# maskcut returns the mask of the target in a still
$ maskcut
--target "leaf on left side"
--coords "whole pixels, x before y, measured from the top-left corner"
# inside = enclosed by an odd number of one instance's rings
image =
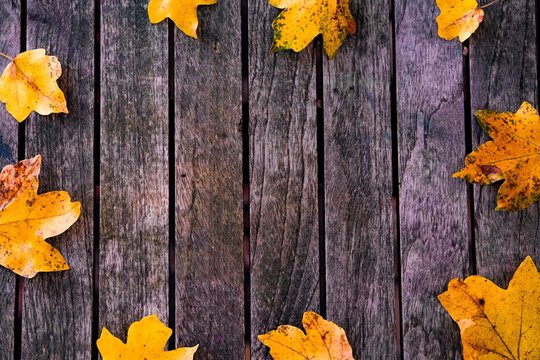
[[[101,335],[97,342],[97,346],[101,355],[105,360],[192,360],[199,345],[189,348],[181,348],[171,351],[164,351],[167,341],[172,334],[172,330],[163,324],[156,315],[151,315],[133,323],[128,330],[127,342],[123,343],[121,340],[114,336],[104,327]]]
[[[469,276],[466,280],[454,279],[449,283],[448,290],[439,296],[439,300],[455,322],[459,325],[463,347],[463,355],[465,360],[482,360],[512,359],[533,360],[540,359],[540,274],[531,258],[527,257],[516,271],[507,289],[502,289],[489,280],[479,276]]]
[[[523,209],[540,200],[540,117],[536,109],[528,102],[524,102],[516,113],[487,110],[480,110],[475,112],[475,116],[483,129],[493,140],[480,145],[476,150],[467,155],[464,169],[454,174],[453,177],[461,178],[472,183],[487,185],[498,181],[505,180],[498,191],[497,200],[497,210],[515,211]]]
[[[353,360],[352,349],[348,341],[344,330],[332,322],[324,319],[319,315],[313,312],[305,312],[302,321],[306,334],[302,330],[296,327],[288,325],[279,326],[277,330],[271,331],[258,337],[261,342],[270,348],[270,354],[274,360],[300,360],[304,359],[331,360]]]
[[[56,57],[52,56],[47,56],[44,49],[36,49],[24,52],[13,58],[11,62],[5,69],[0,79],[0,101],[6,104],[7,111],[14,116],[17,121],[22,122],[34,111],[42,115],[48,115],[52,113],[68,113],[66,101],[64,94],[55,81],[60,77],[62,72],[60,63]]]
[[[198,19],[197,12],[197,7],[200,5],[212,5],[217,3],[217,0],[150,0],[148,7],[148,12],[151,23],[155,24],[169,18],[175,23],[177,27],[187,35],[194,38],[197,38]]]
[[[478,7],[478,4],[476,0],[436,0],[437,5],[441,11],[440,15],[436,19],[438,26],[438,33],[440,37],[447,40],[451,40],[456,37],[462,42],[469,38],[476,30],[478,28],[484,17],[484,10]]]
[[[39,272],[50,272],[70,269],[68,265],[58,250],[51,246],[45,239],[61,234],[71,226],[78,218],[80,214],[80,202],[71,202],[68,192],[62,191],[53,191],[38,195],[37,192],[39,184],[38,177],[40,170],[41,158],[39,155],[31,159],[24,160],[14,165],[5,166],[0,175],[0,235],[0,265],[12,270],[19,275],[29,278],[34,277]]]

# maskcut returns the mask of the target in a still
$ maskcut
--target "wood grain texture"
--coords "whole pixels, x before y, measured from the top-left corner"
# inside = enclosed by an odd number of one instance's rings
[[[439,12],[434,3],[421,0],[397,0],[396,5],[397,112],[399,164],[400,235],[402,263],[402,298],[404,359],[461,359],[461,349],[458,329],[439,303],[437,296],[445,290],[450,279],[468,274],[468,224],[466,186],[464,182],[451,178],[451,174],[462,167],[465,150],[464,101],[462,89],[462,55],[459,41],[446,41],[438,37],[435,19]]]
[[[26,122],[26,157],[32,157],[38,154],[44,156],[40,178],[40,191],[64,190],[69,192],[73,200],[82,202],[81,217],[68,231],[50,241],[66,257],[71,269],[65,272],[40,274],[34,279],[25,282],[22,336],[22,359],[88,359],[91,351],[93,223],[93,129],[94,107],[94,16],[93,3],[83,0],[70,2],[70,7],[61,1],[30,0],[27,4],[27,49],[44,48],[48,55],[57,56],[62,65],[62,75],[58,84],[67,96],[69,115],[40,116],[34,113]]]
[[[199,7],[201,39],[196,41],[175,29],[175,85],[175,112],[176,241],[176,312],[177,346],[201,344],[196,357],[200,359],[242,359],[244,354],[243,244],[242,177],[242,145],[241,122],[242,118],[240,28],[240,3],[232,0],[219,0],[219,5]]]
[[[388,1],[372,0],[351,0],[351,10],[358,23],[358,34],[346,39],[334,60],[330,61],[325,57],[324,70],[324,101],[326,248],[327,317],[345,329],[356,358],[369,359],[393,359],[397,353],[394,329],[394,258],[392,204],[391,111],[390,81],[392,68],[389,5]]]
[[[252,359],[269,359],[267,348],[259,342],[256,335],[265,333],[282,324],[300,326],[303,313],[308,310],[319,311],[319,271],[317,187],[316,110],[316,88],[314,48],[311,44],[299,54],[289,51],[274,53],[270,51],[273,35],[270,24],[279,12],[264,1],[256,1],[249,4],[249,48],[250,124],[249,128],[250,156],[251,276],[251,341]]]
[[[124,337],[130,324],[146,315],[157,314],[161,321],[167,322],[168,288],[168,105],[167,30],[160,26],[154,26],[149,22],[146,8],[147,0],[130,1],[102,1],[101,26],[101,163],[99,305],[100,330],[104,325],[115,335]]]
[[[502,2],[486,9],[486,18],[472,38],[471,45],[471,96],[473,112],[478,109],[490,109],[515,112],[525,99],[537,107],[538,101],[536,43],[535,0],[518,0],[510,2]],[[509,213],[495,210],[496,202],[496,193],[500,184],[489,186],[475,186],[476,236],[478,273],[489,278],[501,286],[506,287],[514,272],[527,255],[531,255],[538,265],[540,261],[540,231],[538,225],[540,221],[540,210],[537,204],[519,212]],[[473,148],[488,139],[473,116]]]
[[[0,302],[0,349],[2,349],[2,357],[9,360],[13,359],[14,351],[14,325],[15,303],[15,273],[0,266],[0,287],[1,291]],[[2,20],[0,23],[0,51],[13,57],[19,53],[20,49],[20,1],[4,1],[0,3],[0,17]],[[17,131],[18,123],[6,110],[5,104],[0,104],[0,168],[16,162],[18,157],[17,152]],[[2,71],[9,62],[9,60],[2,58],[0,61]]]

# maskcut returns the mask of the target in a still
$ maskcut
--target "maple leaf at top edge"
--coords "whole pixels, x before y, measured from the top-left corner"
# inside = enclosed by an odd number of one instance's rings
[[[502,289],[488,279],[476,275],[470,276],[464,280],[454,279],[448,284],[448,290],[438,297],[442,305],[459,327],[463,346],[463,360],[506,360],[510,359],[531,360],[540,360],[540,275],[531,257],[529,255],[517,269],[507,289]]]
[[[516,113],[487,110],[480,110],[474,113],[483,130],[493,139],[482,144],[475,150],[466,156],[464,168],[452,176],[473,183],[487,185],[504,179],[497,196],[497,210],[515,211],[523,209],[540,200],[540,115],[529,102],[524,102]]]
[[[150,0],[148,7],[148,12],[151,23],[156,24],[168,18],[172,20],[179,29],[187,35],[194,38],[198,38],[197,32],[199,21],[198,23],[197,7],[200,5],[212,5],[217,3],[217,0]]]
[[[274,31],[274,41],[272,50],[277,51],[291,49],[296,52],[303,50],[317,35],[322,34],[323,38],[323,46],[329,58],[332,59],[336,56],[337,51],[347,36],[356,33],[356,23],[349,9],[349,0],[270,0],[270,5],[283,10],[272,23],[272,27]]]
[[[478,28],[484,17],[484,13],[483,9],[479,8],[476,0],[436,0],[437,5],[441,11],[439,15],[436,19],[438,26],[438,35],[445,40],[452,40],[457,36],[462,43],[469,38]]]

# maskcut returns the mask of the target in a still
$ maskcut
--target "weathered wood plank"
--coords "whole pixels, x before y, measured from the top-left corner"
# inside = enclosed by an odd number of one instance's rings
[[[470,57],[471,75],[471,91],[472,111],[489,108],[500,111],[516,111],[524,100],[538,105],[535,6],[535,0],[517,0],[510,2],[500,2],[485,9],[486,15],[484,21],[472,38]],[[540,262],[540,232],[538,226],[540,215],[538,205],[534,205],[523,211],[511,213],[494,210],[496,205],[496,195],[499,185],[481,187],[475,186],[476,225],[475,229],[477,250],[478,273],[491,279],[500,285],[506,287],[515,270],[527,255],[532,255],[536,262]],[[488,139],[473,116],[473,147]]]
[[[437,295],[445,290],[449,279],[468,274],[468,225],[466,184],[450,177],[462,164],[465,151],[464,102],[462,87],[462,61],[461,46],[458,41],[448,42],[438,37],[435,19],[439,12],[434,3],[421,0],[410,1],[398,0],[396,4],[397,86],[397,108],[399,167],[400,234],[402,263],[402,298],[404,359],[459,359],[461,351],[459,333],[454,327],[451,320],[437,300]]]
[[[257,335],[267,332],[282,324],[300,326],[303,313],[308,310],[319,311],[319,271],[316,146],[316,86],[314,49],[312,44],[298,55],[289,50],[274,54],[270,51],[273,35],[270,24],[278,13],[265,0],[249,3],[249,32],[250,142],[250,179],[251,253],[252,264],[251,277],[251,341],[252,359],[268,359],[268,349],[257,340]]]
[[[175,29],[175,85],[175,119],[176,235],[176,312],[177,346],[200,344],[199,357],[203,359],[242,359],[244,354],[243,263],[242,162],[242,135],[239,129],[242,117],[240,36],[240,3],[232,0],[220,0],[218,5],[199,8],[201,36],[201,41],[192,39]]]
[[[99,317],[100,327],[105,326],[115,334],[125,334],[131,322],[154,313],[163,321],[167,323],[168,291],[168,104],[167,32],[165,27],[151,25],[146,10],[147,0],[102,2],[101,27],[101,161],[99,305]]]
[[[79,221],[64,234],[51,241],[62,253],[72,268],[68,272],[40,274],[31,280],[25,281],[23,322],[22,331],[22,359],[89,359],[91,351],[92,295],[93,212],[93,128],[94,106],[94,12],[93,3],[84,0],[72,1],[68,7],[61,1],[30,0],[27,4],[27,49],[45,48],[48,54],[57,56],[62,64],[63,74],[58,83],[66,95],[70,114],[45,117],[33,114],[27,121],[26,156],[32,157],[39,153],[44,157],[40,179],[40,191],[67,190],[75,201],[82,201],[82,212]]]
[[[356,358],[369,359],[393,359],[397,353],[394,329],[394,284],[392,196],[391,111],[390,81],[392,68],[389,5],[388,1],[372,0],[363,1],[354,0],[349,4],[359,26],[357,35],[346,39],[335,60],[328,61],[325,55],[324,71],[325,173],[327,308],[328,318],[345,328]]]
[[[0,334],[0,349],[2,349],[2,355],[7,360],[13,359],[14,351],[14,325],[15,303],[15,275],[10,271],[0,266],[0,287],[2,294],[0,297]],[[5,1],[0,4],[0,17],[2,20],[0,23],[0,51],[12,57],[17,55],[20,50],[20,1]],[[7,112],[4,104],[0,104],[0,121],[2,125],[0,128],[0,168],[10,164],[14,164],[17,160],[17,130],[18,124],[16,120]],[[10,62],[3,57],[0,61],[2,70]]]

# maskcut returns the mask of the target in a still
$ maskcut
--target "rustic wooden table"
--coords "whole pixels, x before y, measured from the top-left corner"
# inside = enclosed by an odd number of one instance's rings
[[[129,324],[152,312],[175,329],[173,346],[201,345],[195,359],[268,359],[268,352],[255,337],[283,323],[299,325],[303,311],[314,309],[345,328],[357,359],[460,359],[459,332],[436,298],[451,278],[479,272],[504,286],[526,254],[540,261],[540,214],[538,206],[510,214],[494,211],[496,187],[472,187],[449,176],[463,165],[464,154],[486,138],[470,114],[476,109],[516,110],[523,100],[538,104],[538,77],[536,9],[534,0],[503,0],[486,10],[485,21],[464,48],[458,41],[447,42],[437,37],[435,2],[429,0],[351,0],[352,11],[359,24],[356,36],[347,39],[334,61],[327,61],[318,42],[299,54],[289,52],[271,53],[272,32],[270,24],[278,12],[264,0],[220,1],[219,5],[199,8],[203,41],[190,40],[167,22],[151,26],[146,13],[147,0],[2,0],[0,7],[0,51],[13,55],[24,49],[43,48],[60,58],[64,72],[59,82],[66,93],[71,114],[51,117],[32,116],[21,127],[0,107],[0,166],[40,153],[44,156],[40,191],[64,189],[83,204],[83,215],[73,228],[51,241],[68,258],[71,271],[40,275],[30,280],[17,279],[10,270],[0,269],[0,358],[8,360],[99,359],[94,344],[103,326],[124,338]]]

